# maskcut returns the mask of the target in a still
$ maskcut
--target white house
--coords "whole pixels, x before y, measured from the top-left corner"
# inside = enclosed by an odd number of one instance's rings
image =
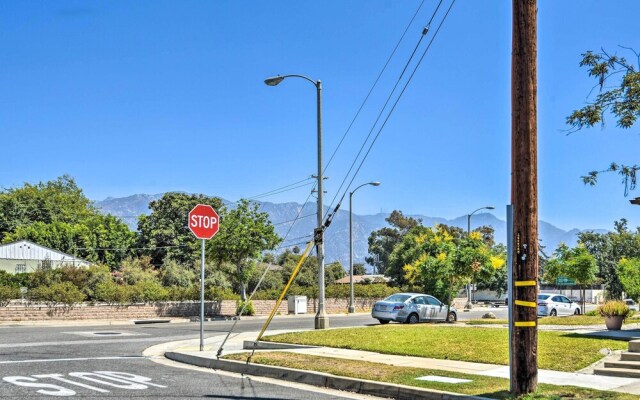
[[[22,240],[16,242],[0,245],[0,269],[10,273],[29,272],[33,272],[40,266],[49,266],[54,269],[66,265],[82,266],[83,267],[90,266],[89,262],[44,246],[39,245],[26,240]]]

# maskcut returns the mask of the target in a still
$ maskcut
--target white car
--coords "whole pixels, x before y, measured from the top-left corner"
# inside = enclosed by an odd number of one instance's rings
[[[572,315],[580,315],[581,313],[580,305],[563,295],[551,293],[539,293],[538,297],[537,316],[549,316]]]
[[[625,299],[624,301],[627,306],[628,306],[630,310],[637,311],[639,311],[639,305],[632,299]]]
[[[426,321],[442,321],[455,322],[457,319],[457,311],[454,307],[450,307],[447,314],[447,306],[433,296],[417,293],[397,293],[375,303],[372,309],[372,317],[378,319],[381,324],[385,324],[391,321],[413,324]]]

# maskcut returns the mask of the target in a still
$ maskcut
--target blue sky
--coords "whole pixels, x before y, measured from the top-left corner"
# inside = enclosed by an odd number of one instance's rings
[[[403,1],[354,0],[350,1],[2,1],[0,10],[0,128],[5,144],[0,161],[0,186],[5,188],[71,174],[91,199],[176,190],[216,195],[232,200],[257,195],[304,179],[316,172],[315,87],[300,79],[288,79],[276,87],[267,87],[262,80],[276,74],[302,74],[323,81],[324,161],[328,160],[421,0]],[[458,1],[353,184],[379,180],[382,186],[362,188],[354,198],[354,211],[362,215],[399,209],[404,212],[453,218],[488,204],[497,206],[496,215],[503,218],[504,205],[510,201],[510,79],[511,1]],[[627,203],[639,190],[625,199],[618,175],[603,175],[597,187],[585,187],[578,177],[591,170],[606,168],[610,162],[638,163],[640,125],[622,132],[610,118],[608,125],[566,135],[565,116],[584,103],[594,81],[578,66],[581,52],[603,48],[629,56],[618,45],[640,48],[637,21],[640,5],[638,1],[539,1],[538,28],[539,217],[562,228],[612,228],[614,220],[625,216],[633,226],[640,225],[640,208]],[[327,203],[329,205],[437,2],[426,0],[397,54],[327,170]],[[262,199],[275,202],[306,200],[310,186]]]

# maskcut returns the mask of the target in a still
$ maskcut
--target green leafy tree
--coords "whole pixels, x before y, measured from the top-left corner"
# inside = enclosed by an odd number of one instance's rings
[[[599,90],[596,96],[585,106],[572,112],[567,118],[567,124],[571,126],[572,131],[576,131],[586,127],[592,127],[599,124],[604,126],[606,115],[613,116],[618,127],[628,129],[634,125],[640,115],[640,65],[635,65],[623,57],[609,53],[603,49],[599,53],[588,51],[582,55],[580,66],[588,68],[588,75],[596,78]],[[595,185],[601,172],[613,172],[621,175],[625,186],[625,195],[636,187],[636,175],[640,167],[636,164],[632,165],[618,164],[614,162],[606,169],[599,171],[592,171],[582,177],[584,184]],[[640,54],[631,49],[626,49],[631,52],[640,64]]]
[[[617,272],[622,285],[627,296],[635,300],[640,298],[640,258],[622,258],[617,265]]]
[[[343,278],[346,274],[344,269],[340,262],[333,262],[325,265],[325,284],[330,285],[334,284],[336,280]]]
[[[71,177],[66,175],[55,180],[34,185],[26,183],[22,187],[9,189],[0,193],[0,240],[5,243],[24,239],[94,262],[104,263],[114,268],[128,255],[128,251],[134,240],[134,235],[125,224],[114,216],[100,214]]]
[[[395,247],[410,230],[421,225],[422,220],[404,216],[402,211],[395,210],[385,219],[390,225],[390,227],[385,227],[371,233],[368,239],[368,251],[370,255],[364,259],[370,265],[376,265],[377,272],[384,275],[389,265],[389,258]]]
[[[473,232],[469,235],[464,234],[461,229],[444,225],[438,225],[433,228],[416,227],[409,232],[394,250],[390,258],[390,267],[394,272],[401,269],[404,273],[403,282],[412,287],[422,287],[424,291],[437,297],[449,305],[452,300],[454,293],[476,276],[484,269],[492,268],[492,255],[490,249],[484,242],[479,232]]]
[[[353,266],[353,274],[356,275],[365,275],[366,273],[365,265],[362,263],[354,263]]]
[[[575,248],[570,248],[562,242],[554,253],[554,257],[547,262],[545,275],[542,277],[546,281],[552,283],[562,276],[566,277],[575,281],[580,288],[582,293],[582,310],[585,310],[585,286],[597,283],[597,276],[598,268],[596,259],[588,250],[585,245],[579,242]]]
[[[617,265],[622,258],[640,258],[640,232],[637,228],[635,232],[629,231],[626,219],[622,219],[614,223],[614,231],[605,233],[583,232],[578,235],[580,241],[595,259],[598,269],[597,276],[605,285],[608,297],[612,299],[622,299],[623,287],[618,276]]]
[[[263,251],[275,249],[281,240],[270,221],[267,212],[260,212],[257,204],[253,204],[244,199],[239,201],[235,209],[230,210],[221,220],[219,233],[207,243],[207,252],[211,259],[219,263],[226,262],[232,263],[236,268],[234,279],[239,289],[242,301],[246,301],[246,285],[260,256]]]
[[[55,222],[62,222],[74,224],[96,214],[91,202],[77,185],[72,177],[65,175],[52,181],[38,183],[34,185],[26,183],[21,187],[7,189],[0,192],[0,239],[4,240],[5,235],[14,231],[19,227],[29,225],[36,222],[48,224]]]
[[[140,216],[138,220],[138,246],[145,248],[144,253],[152,258],[152,263],[159,266],[163,264],[166,258],[174,259],[179,265],[195,265],[200,256],[200,241],[193,235],[188,226],[188,213],[198,204],[209,204],[223,217],[225,209],[220,198],[174,192],[169,192],[164,194],[162,198],[151,202],[149,206],[151,214]]]

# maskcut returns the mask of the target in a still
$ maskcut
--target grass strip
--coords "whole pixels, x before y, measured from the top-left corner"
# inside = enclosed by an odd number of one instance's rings
[[[464,361],[504,365],[508,365],[508,330],[502,329],[475,327],[454,327],[441,324],[395,325],[373,326],[362,328],[348,328],[288,333],[262,338],[267,341],[312,345],[370,351],[379,353]],[[587,338],[577,334],[561,332],[538,331],[538,368],[569,372],[578,371],[603,358],[599,351],[604,348],[615,350],[627,349],[627,342],[607,339]]]
[[[481,376],[447,371],[394,366],[364,361],[341,359],[283,352],[260,352],[253,355],[252,362],[258,364],[283,367],[327,373],[340,376],[398,384],[498,399],[511,399],[508,379]],[[602,391],[566,386],[560,386],[540,384],[536,393],[524,398],[528,400],[538,399],[545,400],[585,399],[618,400],[637,400],[637,396],[606,391]],[[471,382],[457,384],[416,380],[416,377],[430,375],[471,380]],[[249,353],[237,353],[223,357],[227,359],[245,361]]]

